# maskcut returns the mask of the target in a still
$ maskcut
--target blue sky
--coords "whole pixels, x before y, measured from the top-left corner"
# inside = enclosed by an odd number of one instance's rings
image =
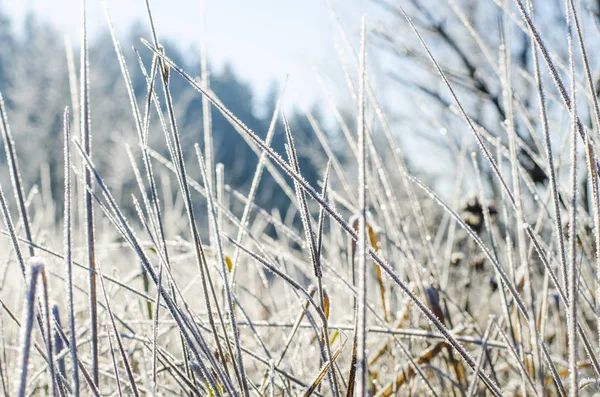
[[[290,74],[286,101],[288,106],[293,103],[309,104],[319,97],[320,90],[315,78],[315,67],[319,70],[333,86],[340,83],[335,48],[335,29],[325,0],[205,0],[205,25],[207,49],[211,62],[217,69],[229,61],[239,75],[254,86],[259,96],[263,95],[273,80],[282,80],[286,74]],[[202,31],[201,20],[201,0],[150,0],[159,35],[175,40],[182,49],[199,48]],[[17,26],[29,9],[35,9],[39,16],[50,21],[71,38],[72,42],[78,42],[80,9],[79,0],[1,0],[2,7],[13,16]],[[145,0],[107,0],[111,15],[120,34],[124,34],[129,24],[137,20],[146,23]],[[346,28],[356,33],[362,13],[373,9],[368,0],[360,1],[332,0]],[[106,21],[101,0],[87,0],[89,26],[92,36],[106,28]]]

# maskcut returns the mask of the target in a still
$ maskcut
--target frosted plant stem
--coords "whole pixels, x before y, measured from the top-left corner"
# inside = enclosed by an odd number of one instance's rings
[[[92,195],[93,187],[91,173],[88,167],[84,165],[83,168],[85,186],[83,190],[83,196],[85,211],[85,215],[87,254],[87,263],[89,270],[88,276],[89,300],[88,304],[89,313],[91,344],[92,378],[95,385],[98,385],[99,377],[98,354],[99,356],[98,337],[96,267],[93,199]],[[81,0],[81,32],[80,87],[80,107],[81,137],[85,154],[91,157],[91,128],[89,94],[89,75],[88,52],[87,33],[86,10],[86,0]]]
[[[71,182],[70,126],[69,111],[67,106],[64,113],[64,214],[64,253],[67,306],[70,341],[69,340],[72,365],[72,391],[74,397],[78,397],[80,388],[77,361],[78,363],[77,352],[75,319],[74,306],[73,285],[72,262],[72,236],[71,209],[72,205]]]
[[[21,324],[20,348],[19,351],[20,373],[17,386],[15,393],[18,397],[25,397],[27,390],[27,377],[31,344],[31,337],[34,321],[34,316],[36,300],[36,289],[38,278],[42,265],[36,262],[31,264],[29,271],[28,286]]]
[[[367,388],[367,293],[367,198],[366,161],[367,163],[365,106],[366,54],[366,16],[363,15],[361,29],[360,74],[358,109],[358,176],[359,192],[358,196],[359,208],[358,253],[358,288],[357,307],[358,315],[357,320],[358,324],[357,379],[357,396],[367,396]]]
[[[577,322],[577,303],[578,299],[577,288],[578,283],[577,270],[577,230],[576,225],[577,221],[576,217],[577,211],[577,121],[576,88],[575,62],[573,53],[572,20],[571,9],[567,0],[566,5],[567,33],[569,57],[569,66],[571,81],[570,131],[572,136],[571,145],[571,190],[572,196],[568,207],[570,212],[569,227],[569,240],[570,258],[567,281],[567,296],[569,300],[567,315],[568,345],[569,377],[569,397],[577,397],[579,393],[577,358],[577,336],[576,332]]]

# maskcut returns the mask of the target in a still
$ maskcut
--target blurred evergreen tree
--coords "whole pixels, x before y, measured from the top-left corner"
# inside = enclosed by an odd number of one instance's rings
[[[10,19],[0,10],[0,87],[7,99],[9,120],[19,156],[25,164],[21,167],[26,191],[40,181],[40,167],[46,163],[50,171],[54,199],[60,203],[62,195],[62,115],[65,106],[72,107],[64,40],[55,28],[41,21],[32,14],[26,18],[23,37],[15,35],[10,29]],[[129,202],[129,194],[137,188],[123,143],[128,143],[134,151],[138,148],[135,126],[125,86],[110,35],[106,32],[90,42],[90,99],[93,141],[93,159],[110,185],[116,197]],[[211,88],[225,105],[240,119],[264,139],[267,132],[279,89],[276,83],[265,99],[265,114],[259,114],[256,97],[249,84],[239,79],[230,64],[220,70],[211,70]],[[215,161],[224,163],[227,183],[246,192],[259,158],[224,116],[213,108],[212,115]],[[199,182],[200,175],[193,147],[197,141],[203,147],[202,98],[188,83],[174,73],[169,81],[189,174]],[[147,87],[132,46],[138,50],[145,66],[149,71],[152,59],[151,54],[139,41],[140,37],[150,37],[143,25],[134,23],[121,43],[140,109],[144,108]],[[267,193],[257,195],[257,202],[260,206],[285,208],[290,202],[277,187],[272,177],[265,171],[260,186]],[[294,111],[288,118],[298,147],[309,147],[317,142],[305,117]],[[191,75],[200,72],[199,57],[183,53],[169,41],[163,41],[166,54]],[[150,145],[168,158],[161,129],[153,112],[151,122]],[[307,179],[316,186],[316,180],[320,177],[308,152],[301,150],[301,169]],[[285,157],[285,137],[283,126],[279,121],[275,138],[272,146]],[[163,89],[157,78],[157,91],[164,109]],[[78,48],[73,48],[77,75],[79,67]],[[74,126],[73,133],[78,133],[78,126]]]

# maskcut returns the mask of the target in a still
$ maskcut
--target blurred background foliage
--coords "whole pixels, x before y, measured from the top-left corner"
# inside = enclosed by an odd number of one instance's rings
[[[10,127],[14,137],[18,156],[23,159],[22,176],[28,190],[37,185],[46,194],[51,194],[47,201],[62,202],[62,117],[65,106],[72,108],[73,120],[72,126],[75,137],[79,133],[77,103],[73,104],[67,54],[69,50],[73,53],[74,78],[77,79],[79,67],[78,49],[64,38],[55,27],[31,14],[26,18],[23,34],[16,34],[10,19],[0,5],[0,91],[5,99]],[[89,42],[91,85],[91,109],[93,144],[93,159],[107,181],[118,190],[114,194],[125,203],[130,203],[128,188],[134,188],[136,180],[123,143],[129,144],[135,155],[138,148],[136,131],[123,79],[108,30]],[[231,65],[226,65],[220,70],[212,71],[209,59],[210,81],[211,88],[226,106],[261,137],[266,136],[280,89],[275,81],[265,98],[257,98],[250,85],[238,77]],[[259,158],[224,117],[213,109],[212,116],[215,161],[224,165],[225,183],[237,189],[247,190]],[[190,176],[196,180],[201,180],[193,146],[197,142],[203,146],[203,116],[201,95],[176,74],[170,85]],[[287,116],[299,148],[300,166],[305,178],[315,186],[319,176],[317,170],[324,165],[312,128],[302,110],[292,110]],[[129,31],[120,38],[139,105],[143,109],[147,93],[146,81],[140,69],[134,48],[139,52],[147,70],[151,65],[151,54],[139,41],[139,37],[150,37],[140,24],[133,24]],[[270,174],[264,173],[255,203],[262,207],[285,209],[289,206],[289,198],[281,191]],[[199,80],[200,70],[200,54],[183,53],[175,43],[163,41],[166,54],[185,70]],[[163,133],[157,120],[151,120],[149,145],[168,158]],[[283,124],[279,121],[272,145],[285,158],[285,136]],[[317,123],[322,125],[322,116],[316,104],[311,112]],[[2,184],[8,186],[8,173],[2,173]],[[0,160],[3,164],[7,158],[2,150]],[[79,90],[79,82],[75,81],[75,89]],[[55,208],[57,217],[61,208]]]

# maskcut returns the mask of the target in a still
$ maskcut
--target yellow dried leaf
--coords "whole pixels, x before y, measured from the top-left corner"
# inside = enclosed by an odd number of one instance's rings
[[[330,345],[333,345],[339,336],[340,334],[339,330],[335,330],[332,335],[331,339],[330,340]]]
[[[328,295],[325,289],[323,291],[324,298],[323,307],[324,311],[323,309],[326,318],[329,319],[330,307],[330,300]]]
[[[368,235],[370,242],[371,245],[375,251],[379,251],[379,241],[376,233],[372,226],[369,223],[367,226]]]

